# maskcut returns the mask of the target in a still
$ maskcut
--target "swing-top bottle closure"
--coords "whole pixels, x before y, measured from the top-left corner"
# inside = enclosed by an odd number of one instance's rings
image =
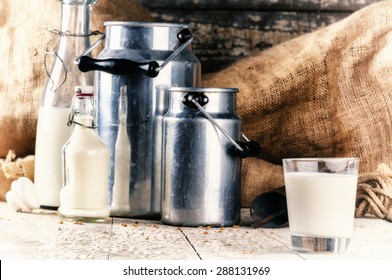
[[[67,124],[68,126],[72,126],[74,124],[79,125],[85,128],[89,128],[94,129],[97,127],[95,117],[95,107],[94,100],[91,100],[94,96],[93,92],[94,88],[93,86],[76,86],[75,89],[75,96],[74,96],[69,116]],[[87,108],[88,112],[82,112],[80,104],[77,106],[76,102],[82,102],[83,99],[87,99],[90,100],[91,104],[91,108]],[[92,117],[91,121],[91,125],[79,122],[78,120],[75,120],[75,116],[76,117],[81,115],[88,115]]]

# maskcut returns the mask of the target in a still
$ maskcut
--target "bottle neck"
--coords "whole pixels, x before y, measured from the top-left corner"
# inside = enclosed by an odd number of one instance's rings
[[[85,128],[96,128],[96,106],[94,97],[85,97],[81,98],[77,96],[74,102],[74,103],[72,112],[73,116],[72,122],[76,124],[78,127],[78,125]]]
[[[61,31],[73,35],[86,35],[90,34],[90,28],[91,2],[93,1],[62,1],[61,24]]]
[[[90,17],[92,5],[96,1],[78,0],[61,0],[61,23],[58,49],[52,51],[56,54],[53,58],[54,60],[52,68],[49,73],[49,77],[44,92],[41,103],[41,107],[49,107],[70,108],[72,101],[72,95],[69,94],[69,89],[77,85],[90,85],[94,83],[94,72],[83,73],[79,71],[78,66],[74,63],[76,58],[91,46],[90,41],[90,25]]]

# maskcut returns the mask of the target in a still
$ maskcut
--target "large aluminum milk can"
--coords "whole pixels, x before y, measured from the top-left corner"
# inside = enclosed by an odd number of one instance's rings
[[[190,43],[192,39],[191,33],[186,26],[179,24],[124,22],[105,22],[106,29],[105,47],[96,59],[83,55],[79,60],[79,70],[84,71],[96,70],[95,83],[98,105],[98,133],[110,150],[110,160],[109,193],[112,216],[143,218],[159,218],[161,213],[161,175],[158,171],[155,177],[153,170],[160,170],[160,155],[153,156],[153,151],[160,150],[162,136],[160,127],[153,127],[158,113],[161,117],[167,108],[167,99],[164,88],[171,86],[199,86],[201,78],[201,64],[191,51]]]
[[[185,226],[230,226],[239,224],[240,220],[241,196],[241,158],[249,156],[256,156],[261,148],[253,141],[241,142],[242,138],[246,139],[241,130],[241,119],[236,114],[236,88],[189,88],[173,87],[168,89],[169,95],[169,108],[163,119],[163,150],[162,159],[164,188],[161,221],[166,224]]]

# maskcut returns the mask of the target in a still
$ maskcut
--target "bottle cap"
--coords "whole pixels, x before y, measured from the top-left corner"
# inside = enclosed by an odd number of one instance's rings
[[[74,90],[76,94],[76,96],[92,96],[94,92],[94,86],[75,86]]]

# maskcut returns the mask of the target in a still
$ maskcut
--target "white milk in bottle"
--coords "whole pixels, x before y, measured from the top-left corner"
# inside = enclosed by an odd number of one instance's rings
[[[38,188],[41,204],[48,208],[52,207],[56,208],[60,205],[59,196],[59,192],[62,185],[62,168],[61,155],[63,146],[69,138],[73,129],[67,125],[67,122],[69,114],[69,108],[41,107],[39,111],[37,127],[37,131],[35,153],[35,184]]]
[[[126,86],[120,87],[120,92],[118,114],[118,124],[119,122],[117,137],[115,145],[115,171],[113,189],[112,199],[110,208],[112,216],[120,215],[129,212],[129,181],[131,169],[131,145],[127,131],[127,120],[128,108],[127,90]]]
[[[76,95],[70,117],[70,123],[74,124],[74,128],[69,140],[63,149],[63,158],[64,186],[60,192],[60,202],[59,213],[64,219],[96,222],[97,221],[104,221],[109,217],[108,196],[109,160],[109,151],[107,147],[99,137],[96,131],[96,111],[93,93],[93,87],[76,87]]]

